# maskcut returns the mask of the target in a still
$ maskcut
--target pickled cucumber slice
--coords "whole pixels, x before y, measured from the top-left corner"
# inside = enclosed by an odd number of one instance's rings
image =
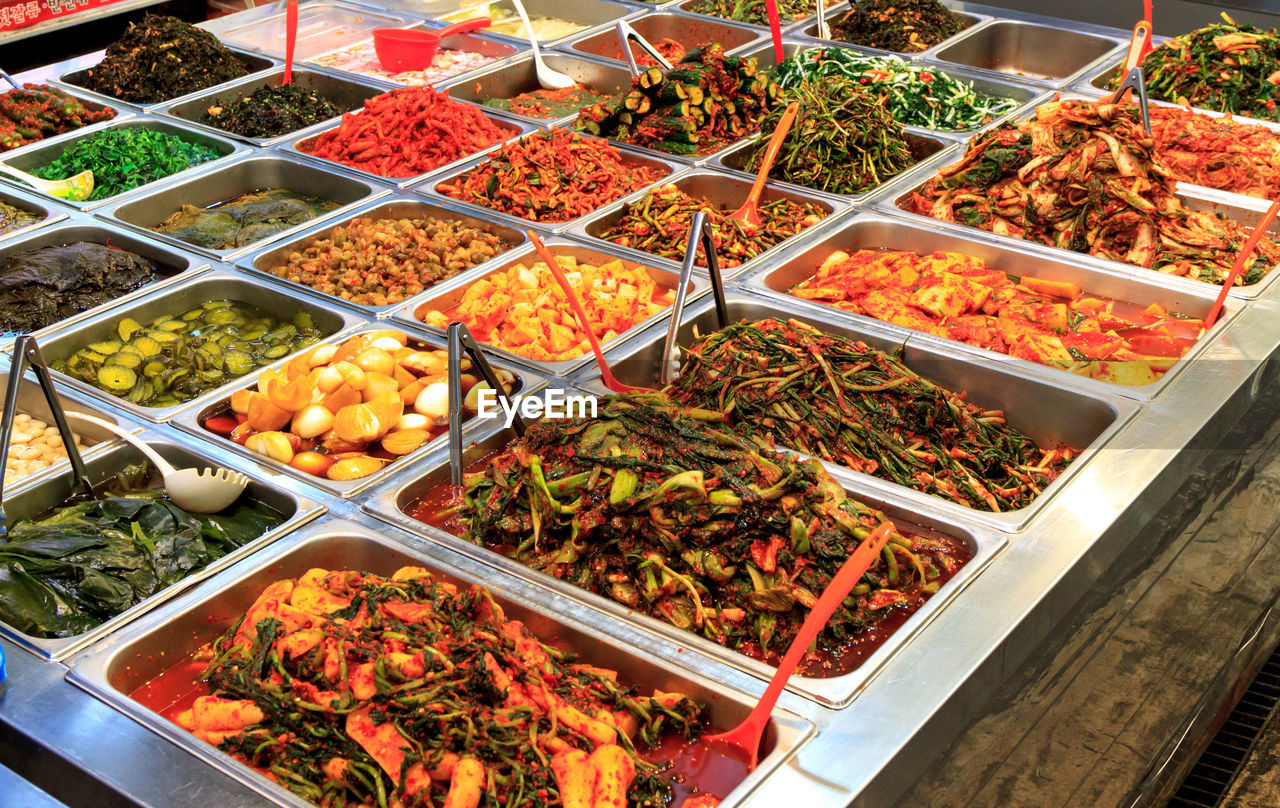
[[[97,381],[104,390],[117,394],[122,394],[134,388],[138,380],[138,375],[133,369],[117,365],[105,365],[97,371]]]
[[[241,350],[228,350],[223,359],[223,363],[227,373],[233,376],[240,376],[254,369],[255,363],[253,356],[248,352]]]
[[[303,310],[294,315],[293,322],[294,326],[300,330],[311,330],[315,329],[314,321],[310,312]]]
[[[114,340],[92,343],[87,346],[89,350],[106,356],[111,355],[119,351],[122,346],[122,342]]]
[[[147,336],[142,336],[134,340],[131,344],[138,352],[144,356],[151,356],[159,353],[161,349],[160,343],[156,340]]]
[[[121,340],[126,341],[130,339],[134,332],[138,331],[141,327],[140,323],[134,319],[126,317],[121,320],[117,326],[117,334]]]
[[[143,358],[136,353],[121,350],[106,359],[106,365],[113,365],[132,369],[136,369],[141,365]]]

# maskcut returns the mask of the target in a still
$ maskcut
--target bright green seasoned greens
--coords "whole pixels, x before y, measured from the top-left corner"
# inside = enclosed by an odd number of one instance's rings
[[[65,179],[87,170],[94,173],[94,189],[88,200],[105,199],[218,158],[220,153],[207,146],[191,142],[162,131],[123,126],[99,131],[74,142],[53,162],[32,172],[39,177],[51,180]]]
[[[30,637],[65,638],[84,633],[270,531],[284,521],[281,515],[245,497],[218,514],[190,514],[163,498],[163,490],[136,490],[149,477],[149,469],[144,465],[127,468],[119,477],[120,495],[55,509],[38,519],[21,519],[11,527],[7,541],[0,543],[0,620]]]
[[[140,406],[162,407],[175,405],[195,398],[234,379],[312,345],[326,335],[316,327],[309,312],[301,311],[288,322],[244,303],[222,300],[207,302],[180,315],[160,317],[146,327],[131,318],[122,319],[117,326],[117,338],[92,343],[71,356],[51,363],[52,368]]]
[[[892,57],[862,56],[851,50],[840,48],[813,48],[784,61],[775,71],[774,80],[785,90],[807,80],[844,76],[866,85],[884,99],[884,103],[898,123],[942,131],[963,131],[978,128],[1019,106],[1018,100],[989,95],[976,90],[972,83],[954,78],[940,71]]]

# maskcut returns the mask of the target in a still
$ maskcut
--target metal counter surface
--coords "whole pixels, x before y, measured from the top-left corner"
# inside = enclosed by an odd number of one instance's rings
[[[1000,525],[916,497],[885,494],[904,510],[997,534],[1004,542],[988,563],[875,669],[846,705],[835,709],[799,692],[785,692],[778,706],[817,728],[788,761],[735,803],[756,808],[794,803],[808,806],[983,805],[1152,804],[1196,751],[1188,740],[1212,724],[1212,711],[1280,632],[1269,611],[1280,587],[1266,575],[1276,561],[1271,539],[1280,524],[1272,506],[1280,486],[1280,426],[1271,423],[1280,401],[1280,295],[1270,283],[1253,297],[1232,299],[1231,316],[1154,394],[1135,397],[1133,416],[1119,425],[1090,461],[1024,519]],[[277,796],[268,797],[67,681],[67,673],[97,647],[61,662],[45,661],[0,637],[10,676],[0,687],[0,762],[67,805],[244,806],[289,804]],[[664,659],[717,687],[758,696],[766,685],[761,676],[680,642],[678,637],[579,603],[572,612],[602,636]],[[728,293],[778,307],[781,298],[750,281],[795,259],[903,186],[890,181],[884,193],[852,203],[727,281]],[[288,482],[329,510],[318,522],[339,518],[420,551],[422,539],[365,513],[366,494],[343,499],[310,482]],[[1041,256],[1089,271],[1100,271],[1098,262],[931,222],[912,222],[963,242]],[[268,466],[167,423],[154,426],[166,440],[259,473]],[[955,9],[1005,20],[1066,28],[1119,42],[1128,32],[953,2]],[[1096,394],[1100,388],[1024,362],[1017,372],[1052,388]],[[1059,79],[1038,81],[1048,93],[1115,59],[1120,45]],[[111,227],[109,207],[82,212],[51,202],[72,224]],[[369,177],[369,185],[387,193],[433,201],[429,182],[402,190],[398,181]],[[658,324],[610,346],[610,358],[627,357],[652,338]],[[23,80],[55,78],[98,59],[92,55],[24,74]],[[957,361],[992,362],[995,370],[1009,370],[1009,361],[949,347]],[[277,157],[287,150],[276,142],[242,146],[259,157]],[[214,260],[212,269],[261,283],[259,274]],[[589,369],[532,383],[565,386],[583,382]],[[523,62],[518,54],[466,75],[473,79]],[[392,314],[367,308],[349,316],[370,327]],[[174,609],[208,591],[206,580],[173,597]],[[544,237],[564,229],[570,241],[590,243],[576,228],[534,226]],[[694,161],[693,174],[727,178],[707,158]],[[315,294],[270,282],[272,290],[312,302]],[[403,468],[384,482],[403,484],[421,472]],[[128,422],[130,413],[108,401],[94,403]],[[41,333],[52,339],[76,325],[64,322]],[[911,58],[936,64],[937,47]],[[256,19],[277,12],[278,5],[252,11]],[[985,23],[946,42],[953,48]],[[164,293],[162,288],[137,296],[144,303]],[[833,311],[832,323],[857,322]],[[133,234],[140,243],[159,243],[144,233]],[[570,42],[550,52],[575,54]],[[1113,271],[1120,284],[1134,273]]]

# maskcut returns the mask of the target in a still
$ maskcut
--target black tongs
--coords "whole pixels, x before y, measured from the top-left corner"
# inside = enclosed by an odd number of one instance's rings
[[[75,437],[68,424],[55,387],[53,379],[35,338],[27,334],[17,338],[13,348],[13,359],[10,369],[3,413],[0,417],[0,466],[6,464],[14,421],[17,413],[17,403],[25,371],[28,365],[34,371],[62,440],[72,469],[73,482],[71,491],[64,504],[73,504],[94,499],[95,495],[82,459],[75,444]],[[3,505],[3,479],[0,475],[0,539],[7,538],[7,518]]]
[[[451,479],[452,485],[461,486],[463,481],[462,450],[462,425],[463,397],[460,377],[462,360],[465,353],[500,399],[507,402],[509,408],[518,404],[511,399],[505,387],[485,357],[481,346],[463,322],[453,322],[447,327],[448,349],[449,433],[449,444]],[[524,436],[526,426],[517,412],[512,424],[517,436]]]

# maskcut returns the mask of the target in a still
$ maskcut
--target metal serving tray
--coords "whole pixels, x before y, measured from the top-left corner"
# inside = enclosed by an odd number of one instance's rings
[[[328,519],[295,534],[252,561],[241,564],[136,625],[74,662],[68,679],[216,769],[251,787],[272,804],[310,808],[314,806],[129,698],[129,692],[226,631],[271,582],[299,576],[313,568],[355,569],[388,576],[402,566],[423,567],[444,580],[462,586],[480,585],[490,589],[508,618],[521,621],[546,643],[572,651],[581,661],[619,671],[621,680],[648,693],[655,689],[683,692],[708,705],[713,726],[730,728],[745,718],[755,704],[755,698],[670,663],[666,644],[643,636],[620,638],[612,627],[602,633],[600,615],[572,600],[551,596],[520,579],[447,552],[428,552],[407,535],[384,536],[350,522]],[[774,709],[766,731],[760,765],[719,804],[725,808],[740,805],[777,771],[813,733],[812,724],[784,710]]]
[[[232,300],[254,306],[286,320],[301,310],[312,315],[316,327],[330,337],[337,336],[363,322],[361,318],[343,310],[326,307],[316,301],[294,298],[275,288],[255,283],[227,270],[214,269],[184,283],[130,304],[107,308],[90,319],[64,329],[43,341],[42,350],[48,361],[66,358],[90,343],[117,338],[116,327],[123,317],[131,317],[144,325],[161,316],[176,315],[212,300]],[[166,421],[178,412],[227,395],[266,367],[276,367],[288,361],[291,353],[265,366],[256,368],[244,377],[232,379],[192,400],[168,407],[147,407],[134,404],[55,370],[55,376],[65,385],[144,420],[160,423]]]
[[[761,29],[721,19],[670,11],[647,14],[631,21],[632,26],[648,41],[655,44],[666,37],[672,39],[691,49],[695,46],[717,41],[730,53],[755,42],[763,36]],[[615,31],[605,30],[579,38],[565,46],[571,51],[625,63],[625,59]],[[633,46],[633,52],[640,52]]]
[[[649,617],[601,595],[593,594],[564,580],[534,570],[521,563],[410,517],[405,510],[434,488],[451,482],[447,455],[420,465],[421,471],[409,481],[394,481],[371,492],[364,500],[364,511],[425,538],[434,544],[477,559],[568,598],[572,598],[608,615],[612,620],[640,626],[704,656],[713,658],[737,671],[768,680],[775,667],[730,650],[692,632],[683,631],[653,617]],[[915,525],[964,541],[974,554],[972,560],[898,629],[856,669],[843,675],[829,678],[792,676],[787,688],[832,709],[847,706],[886,661],[980,572],[1005,542],[1004,538],[988,531],[969,527],[965,522],[907,505],[892,495],[885,496],[843,478],[839,482],[854,497],[884,511],[900,525]],[[501,449],[515,439],[514,430],[505,427],[464,449],[464,468]]]
[[[130,102],[88,89],[83,83],[88,77],[89,71],[95,69],[105,55],[105,51],[99,51],[93,54],[86,54],[73,62],[80,63],[91,58],[96,58],[93,64],[63,72],[55,78],[57,83],[74,88],[79,92],[95,98],[99,98],[119,104],[124,104],[144,110],[171,103],[182,96],[151,103],[140,103]],[[277,60],[269,58],[237,48],[229,47],[230,51],[246,66],[248,76],[279,64]],[[203,93],[212,88],[207,88],[196,92]]]
[[[875,54],[894,55],[909,59],[917,57],[926,50],[949,45],[982,22],[992,19],[990,16],[952,9],[959,16],[965,20],[965,27],[954,35],[921,51],[904,52],[887,50],[864,45],[856,45],[838,40],[821,39],[818,34],[817,14],[814,14],[788,29],[786,33],[793,36],[805,36],[825,44],[829,43]],[[847,14],[850,8],[841,4],[837,6],[827,6],[825,16],[829,24]],[[695,0],[681,6],[683,8]],[[951,3],[943,3],[949,8]]]
[[[769,183],[799,193],[836,199],[859,205],[897,177],[920,166],[938,166],[947,161],[959,157],[960,149],[952,149],[956,141],[936,137],[927,130],[911,127],[904,130],[905,138],[915,162],[897,175],[888,178],[880,184],[857,194],[838,194],[811,188],[771,177]],[[745,168],[755,147],[764,137],[763,133],[758,134],[713,157],[708,163],[708,167],[722,170],[736,177],[748,177],[754,182],[755,172]]]
[[[107,198],[88,201],[75,201],[58,199],[58,203],[83,210],[99,207],[111,201],[136,194],[163,180],[206,172],[231,155],[247,151],[247,147],[239,143],[157,118],[133,117],[118,121],[113,121],[85,130],[81,130],[51,142],[34,144],[29,148],[0,156],[0,161],[21,171],[31,173],[53,162],[76,142],[97,132],[113,128],[142,129],[163,132],[193,143],[209,147],[219,154],[217,158]],[[50,199],[55,197],[37,191],[32,191]]]
[[[539,38],[539,44],[545,47],[581,36],[588,31],[636,14],[637,7],[610,0],[575,0],[571,3],[565,3],[560,0],[530,0],[524,5],[530,17],[541,16],[557,18],[585,26],[583,29],[563,36],[546,39]],[[529,41],[521,24],[518,34],[503,33],[489,29],[479,29],[479,33],[501,39],[523,43]],[[514,4],[509,0],[497,0],[490,7],[514,13]]]
[[[257,138],[237,134],[209,124],[201,123],[200,118],[210,107],[234,101],[237,97],[250,95],[259,88],[281,86],[284,70],[278,69],[268,73],[256,75],[235,83],[221,85],[215,89],[163,108],[159,112],[165,116],[174,118],[199,129],[259,146],[267,146],[295,136],[300,132],[321,128],[321,123],[271,138]],[[292,83],[301,88],[313,91],[333,104],[342,113],[361,109],[365,101],[384,92],[383,88],[358,82],[345,73],[342,77],[312,69],[294,67]]]
[[[479,104],[489,99],[510,99],[524,93],[541,89],[531,55],[525,55],[496,66],[487,66],[441,84],[439,88],[447,90],[452,98]],[[617,95],[628,91],[631,83],[629,71],[614,64],[556,52],[543,54],[543,60],[551,69],[567,74],[578,83],[604,94]],[[505,110],[495,109],[497,113],[512,116],[544,126],[575,119],[577,114],[547,118],[536,118]]]
[[[938,230],[968,234],[979,233],[983,236],[1028,252],[1046,251],[1057,257],[1072,256],[1074,260],[1112,268],[1138,279],[1163,278],[1162,283],[1186,289],[1207,288],[1215,294],[1220,287],[1216,284],[1175,276],[1115,260],[1102,258],[1008,236],[997,235],[988,231],[911,212],[904,208],[911,195],[924,186],[935,174],[930,170],[906,172],[893,183],[883,186],[883,191],[872,200],[876,207],[921,222],[926,222]],[[1188,209],[1220,214],[1248,228],[1260,220],[1267,206],[1267,201],[1180,184],[1176,196],[1181,199]],[[1260,282],[1246,285],[1237,282],[1228,293],[1237,298],[1254,299],[1265,293],[1280,275],[1280,269],[1273,268]],[[1274,221],[1267,231],[1272,238],[1280,240],[1280,223]]]
[[[442,176],[437,177],[412,190],[430,196],[433,200],[440,199],[472,211],[481,211],[513,227],[525,230],[532,228],[555,232],[565,231],[597,214],[593,213],[563,222],[538,222],[518,217],[487,207],[448,196],[438,190],[442,184],[455,181],[491,158],[484,156],[469,160],[454,168]],[[651,188],[669,181],[685,167],[668,156],[661,156],[655,152],[607,141],[613,147],[621,153],[624,163],[634,166],[651,166],[666,172],[649,185],[625,195],[614,201],[612,205],[640,195]],[[582,139],[604,140],[584,133],[575,133]]]
[[[735,211],[748,194],[752,181],[706,169],[695,168],[671,181],[654,185],[672,184],[689,195],[700,198],[723,210]],[[760,263],[778,255],[778,251],[807,238],[818,228],[823,228],[847,208],[833,197],[823,197],[806,190],[791,190],[771,181],[766,184],[761,197],[762,203],[784,198],[799,202],[813,202],[826,212],[824,219],[737,267],[726,267],[721,258],[721,270],[724,277],[733,277]],[[676,262],[637,249],[621,246],[602,238],[601,234],[620,220],[630,203],[639,201],[640,195],[610,205],[591,217],[581,221],[568,230],[568,234],[637,256],[637,260]]]
[[[263,153],[213,169],[208,173],[156,188],[153,192],[98,211],[99,215],[145,231],[157,239],[225,261],[231,258],[347,213],[356,207],[386,193],[386,189],[356,178],[332,174],[299,159],[268,153]],[[247,193],[278,188],[284,188],[338,202],[339,207],[268,237],[238,248],[217,250],[192,244],[155,229],[186,204],[209,209]]]
[[[0,634],[31,652],[52,660],[61,660],[89,646],[159,605],[198,581],[211,576],[271,543],[281,536],[312,519],[325,510],[324,506],[306,497],[290,491],[277,480],[260,472],[246,471],[251,480],[245,493],[254,500],[266,504],[287,519],[281,525],[181,581],[88,631],[74,637],[61,639],[41,639],[24,634],[4,623],[0,623]],[[64,473],[5,496],[5,508],[11,524],[18,519],[38,516],[58,506],[72,492],[71,475]],[[89,479],[96,485],[107,482],[125,467],[146,460],[139,451],[128,444],[119,443],[85,459]],[[205,453],[186,448],[156,432],[143,432],[139,437],[169,462],[180,468],[206,468],[213,462],[222,463],[220,456],[208,457]]]
[[[352,174],[379,184],[403,188],[423,180],[455,169],[480,155],[488,154],[508,140],[521,137],[538,129],[533,124],[517,119],[497,115],[487,108],[482,108],[484,116],[503,132],[503,139],[456,160],[436,167],[429,171],[406,177],[385,177],[315,155],[312,150],[318,138],[326,132],[339,127],[333,126],[319,132],[314,130],[278,146],[284,151],[331,169],[336,173]]]
[[[455,72],[438,80],[441,84],[485,67],[528,49],[508,42],[470,34],[454,34],[443,39],[440,48],[478,54],[488,57],[494,61],[469,69]],[[376,84],[388,89],[400,88],[407,86],[423,86],[429,82],[419,82],[407,84],[394,81],[387,77],[383,77],[350,71],[340,67],[324,64],[319,61],[323,57],[345,50],[358,44],[354,42],[341,48],[311,57],[308,61],[320,68]],[[432,22],[428,22],[414,26],[413,30],[436,30],[445,26]]]
[[[1135,402],[1075,383],[1073,378],[1053,377],[957,350],[947,341],[918,339],[916,334],[882,328],[883,324],[838,317],[812,306],[788,306],[782,301],[738,293],[728,293],[729,322],[754,321],[765,318],[796,319],[826,332],[857,339],[876,349],[899,356],[908,368],[944,389],[967,393],[967,401],[1005,412],[1008,423],[1043,447],[1069,446],[1082,451],[1066,470],[1026,507],[1001,514],[977,510],[826,461],[822,464],[839,480],[901,497],[915,506],[935,509],[963,522],[980,522],[1010,533],[1023,530],[1084,466],[1103,456],[1109,441],[1140,408]],[[667,330],[662,326],[610,354],[610,364],[617,379],[625,384],[654,386]],[[692,343],[695,330],[705,336],[719,329],[712,300],[708,296],[687,308],[677,340],[682,348]],[[574,380],[577,386],[603,394],[608,392],[590,370]]]
[[[1025,80],[1061,86],[1073,80],[1098,61],[1110,55],[1126,43],[1120,38],[1013,20],[993,20],[968,29],[951,42],[926,52],[925,58],[939,62],[960,64],[983,70],[1020,77]]]
[[[17,404],[17,413],[25,413],[52,426],[54,422],[42,388],[35,380],[33,374],[28,374],[23,380],[19,389]],[[92,457],[101,452],[102,448],[118,440],[114,434],[94,424],[69,420],[73,433],[82,438],[87,448],[81,452],[82,457]],[[49,466],[34,473],[26,475],[4,486],[4,495],[9,496],[63,472],[69,468],[69,461],[62,459]],[[92,415],[136,432],[141,428],[126,424],[110,413],[80,402],[65,391],[57,391],[58,400],[64,411]],[[7,390],[10,372],[0,372],[0,390]],[[0,393],[0,406],[5,402],[5,396]]]
[[[207,260],[196,255],[177,251],[148,238],[117,229],[110,229],[95,221],[73,218],[37,230],[5,242],[0,249],[0,261],[15,253],[85,242],[118,248],[134,253],[152,263],[157,280],[110,302],[68,317],[36,332],[36,336],[42,341],[96,314],[126,302],[137,300],[190,277],[208,267]],[[12,343],[11,335],[0,339],[0,344]]]
[[[498,272],[502,272],[519,264],[530,265],[542,261],[532,245],[508,253],[489,265],[489,270],[482,275],[468,273],[469,278],[459,281],[454,279],[411,299],[392,312],[392,318],[395,322],[441,335],[441,331],[425,324],[421,318],[430,310],[446,311],[458,304],[471,286]],[[628,270],[645,269],[661,289],[675,289],[679,281],[679,273],[667,268],[659,268],[635,261],[620,251],[589,247],[564,238],[545,239],[545,244],[554,254],[574,257],[581,263],[598,264],[620,259]],[[532,360],[488,345],[490,351],[514,363],[525,365],[538,372],[563,377],[593,360],[590,350],[576,359],[550,362]],[[669,307],[623,332],[605,344],[605,347],[623,344],[652,324],[669,317]],[[693,300],[711,288],[709,279],[693,277],[689,285],[687,300]]]
[[[781,264],[761,268],[743,281],[743,288],[778,299],[778,306],[816,308],[834,321],[842,319],[888,329],[912,339],[912,344],[937,341],[951,349],[973,353],[979,361],[1048,373],[1102,393],[1149,400],[1161,392],[1178,373],[1204,352],[1208,344],[1225,332],[1240,307],[1230,300],[1212,328],[1167,372],[1153,384],[1132,387],[1113,384],[929,334],[788,294],[791,288],[812,276],[830,254],[840,249],[851,253],[858,249],[901,250],[926,255],[936,251],[954,252],[982,258],[990,268],[1016,276],[1032,275],[1039,278],[1076,283],[1087,293],[1143,305],[1156,303],[1171,311],[1203,319],[1217,297],[1213,290],[1173,288],[1150,279],[1130,278],[1101,267],[1068,262],[1003,246],[992,241],[932,230],[915,222],[875,213],[861,214],[801,252],[790,255]]]
[[[242,384],[220,389],[220,395],[200,397],[196,406],[190,406],[171,421],[173,425],[223,449],[232,451],[278,473],[282,473],[341,498],[352,497],[391,475],[396,474],[447,446],[448,434],[443,433],[410,454],[404,455],[389,463],[376,473],[356,480],[336,481],[304,473],[291,466],[256,453],[202,427],[205,418],[228,410],[232,390],[253,388],[252,379],[244,378]],[[529,371],[498,360],[490,360],[493,369],[509,371],[516,380],[507,388],[510,394],[535,392],[546,383]],[[410,333],[408,344],[425,349],[444,349],[445,341],[434,336],[426,337]],[[337,344],[365,332],[387,330],[371,326],[324,339],[320,344]],[[463,421],[464,438],[490,426],[475,416]]]
[[[0,241],[6,241],[23,236],[49,224],[65,219],[67,215],[61,208],[38,197],[33,193],[29,193],[6,187],[0,189],[0,202],[33,214],[39,217],[37,221],[29,225],[0,234]]]
[[[345,47],[370,38],[372,29],[380,27],[406,27],[418,21],[412,17],[363,8],[339,2],[306,2],[299,7],[295,51],[295,60],[307,60],[316,55]],[[268,6],[261,11],[253,10],[231,16],[216,32],[220,40],[227,44],[283,58],[285,54],[282,45],[286,40],[285,11]]]
[[[241,256],[238,260],[239,267],[308,296],[356,310],[372,319],[388,316],[404,302],[378,306],[368,306],[354,303],[300,284],[291,282],[272,273],[271,269],[285,264],[291,254],[302,251],[318,241],[329,238],[335,228],[348,226],[356,218],[375,220],[428,217],[444,220],[461,222],[483,231],[493,233],[512,245],[510,252],[526,245],[527,237],[524,232],[462,209],[456,202],[428,202],[416,197],[392,196],[314,227],[284,243],[278,243],[253,254]],[[505,253],[499,255],[460,274],[455,278],[472,277],[478,272],[493,266]]]

